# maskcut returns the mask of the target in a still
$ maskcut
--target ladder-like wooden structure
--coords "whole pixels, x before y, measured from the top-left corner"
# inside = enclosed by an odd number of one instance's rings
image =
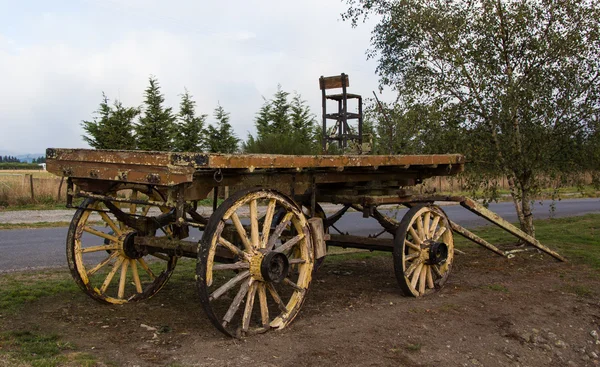
[[[344,152],[349,146],[349,142],[355,143],[359,150],[358,153],[362,150],[363,136],[363,132],[362,95],[348,93],[349,79],[347,74],[342,73],[342,75],[326,77],[321,76],[319,80],[320,88],[322,92],[322,129],[323,133],[322,144],[322,153],[327,154],[329,143],[337,143],[340,152]],[[327,113],[327,100],[336,101],[338,106],[337,112],[331,113]],[[348,112],[348,100],[357,100],[358,113]],[[325,94],[328,89],[341,89],[341,93],[331,94]],[[328,131],[327,120],[335,120],[332,131]],[[357,120],[358,125],[354,130],[349,123],[349,120]]]

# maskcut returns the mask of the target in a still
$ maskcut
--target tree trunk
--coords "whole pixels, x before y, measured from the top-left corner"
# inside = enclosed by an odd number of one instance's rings
[[[535,230],[533,222],[533,216],[531,204],[532,201],[530,189],[526,188],[522,188],[522,194],[521,203],[522,207],[523,221],[520,220],[521,229],[531,236],[535,238]]]
[[[519,190],[515,183],[515,177],[511,174],[507,174],[507,180],[511,197],[513,201],[518,218],[520,224],[522,229],[524,228],[525,218],[523,211],[522,202],[522,194]]]

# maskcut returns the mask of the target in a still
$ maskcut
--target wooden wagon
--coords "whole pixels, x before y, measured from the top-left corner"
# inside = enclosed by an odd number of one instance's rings
[[[407,296],[420,297],[441,288],[451,272],[454,259],[454,231],[501,255],[507,254],[450,220],[436,201],[455,201],[511,232],[524,241],[562,260],[560,256],[470,199],[419,194],[410,190],[428,177],[454,175],[464,169],[464,158],[460,155],[337,156],[229,155],[220,154],[66,149],[47,149],[47,170],[68,179],[67,206],[72,207],[74,198],[85,198],[75,212],[67,237],[67,258],[72,275],[82,290],[97,301],[115,304],[141,301],[157,293],[169,279],[180,257],[197,258],[196,277],[201,304],[215,327],[227,335],[242,336],[285,327],[296,317],[306,296],[314,273],[324,259],[328,245],[392,252],[396,278],[402,292]],[[355,210],[380,222],[383,230],[375,237],[362,237],[336,232],[335,223],[350,210]],[[383,214],[377,207],[386,204],[401,204],[411,208],[399,222]],[[208,217],[197,211],[197,202],[206,198],[213,192],[213,213]],[[226,187],[239,188],[217,206],[218,193]],[[187,241],[191,228],[199,228],[203,233],[200,242]],[[323,203],[341,204],[337,213],[327,215],[321,207]],[[92,220],[91,213],[98,213],[102,223]]]

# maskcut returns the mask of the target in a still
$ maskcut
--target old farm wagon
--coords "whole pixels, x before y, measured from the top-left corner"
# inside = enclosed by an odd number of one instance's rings
[[[392,252],[396,279],[402,292],[407,296],[420,297],[441,288],[451,272],[454,259],[453,233],[458,233],[503,256],[507,254],[449,219],[436,201],[453,201],[509,231],[523,241],[559,259],[563,258],[469,198],[421,194],[413,188],[428,177],[455,175],[464,169],[464,157],[460,155],[249,155],[69,149],[50,149],[46,151],[48,171],[67,178],[68,187],[67,206],[72,207],[74,198],[84,198],[74,214],[67,238],[67,258],[72,275],[82,290],[97,301],[118,304],[141,301],[155,294],[166,284],[180,257],[197,258],[196,279],[201,304],[215,327],[229,336],[241,336],[286,327],[298,314],[315,273],[325,256],[329,245]],[[346,94],[347,76],[322,78],[324,143],[335,142],[343,151],[355,142],[360,151],[365,147],[360,130],[361,115],[360,96]],[[336,230],[335,223],[350,210],[360,212],[364,218],[373,218],[383,227],[379,235],[366,237],[346,234]],[[387,204],[403,205],[410,208],[399,222],[377,209]],[[213,192],[213,212],[208,217],[198,213],[197,203]],[[217,196],[225,187],[238,188],[218,206]],[[320,206],[324,203],[340,204],[337,212],[328,216]],[[347,112],[347,101],[354,98],[359,102],[359,114]],[[325,109],[327,99],[337,102],[338,112],[327,114]],[[200,242],[188,241],[194,227],[203,232]],[[342,94],[326,95],[325,89],[342,87]],[[353,118],[359,120],[358,135],[347,122]],[[327,129],[327,118],[337,121],[332,131]],[[102,223],[98,223],[91,213],[98,213]]]
[[[158,152],[47,149],[48,171],[68,178],[68,205],[75,198],[85,198],[76,210],[67,237],[68,264],[77,283],[88,295],[98,301],[119,304],[143,300],[157,293],[170,277],[180,257],[197,258],[196,278],[201,302],[210,319],[218,329],[228,335],[241,335],[286,327],[298,314],[316,269],[326,253],[326,246],[339,246],[392,252],[396,278],[403,293],[410,296],[422,296],[441,287],[451,271],[454,258],[453,231],[464,235],[502,255],[502,251],[449,220],[440,207],[433,203],[438,200],[455,201],[500,225],[520,238],[560,259],[560,256],[469,199],[457,197],[442,197],[412,193],[409,188],[429,177],[455,174],[463,169],[463,157],[459,155],[389,156],[332,156],[231,155]],[[328,232],[351,207],[376,220],[393,238],[371,238]],[[196,203],[221,187],[240,185],[251,188],[235,192],[207,217],[197,214]],[[403,204],[411,208],[399,223],[383,214],[376,208],[385,204]],[[327,216],[319,203],[338,203],[342,207],[337,213]],[[186,241],[192,226],[204,232],[199,243]],[[103,225],[90,222],[90,213],[99,213]],[[281,187],[288,187],[288,195],[280,192]]]

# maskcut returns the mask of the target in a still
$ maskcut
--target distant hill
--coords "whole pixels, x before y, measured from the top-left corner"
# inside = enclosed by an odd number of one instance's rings
[[[0,156],[13,156],[20,160],[22,162],[24,162],[31,163],[33,159],[46,156],[45,155],[45,153],[39,153],[29,154],[31,153],[25,154],[17,154],[13,152],[0,150]]]

